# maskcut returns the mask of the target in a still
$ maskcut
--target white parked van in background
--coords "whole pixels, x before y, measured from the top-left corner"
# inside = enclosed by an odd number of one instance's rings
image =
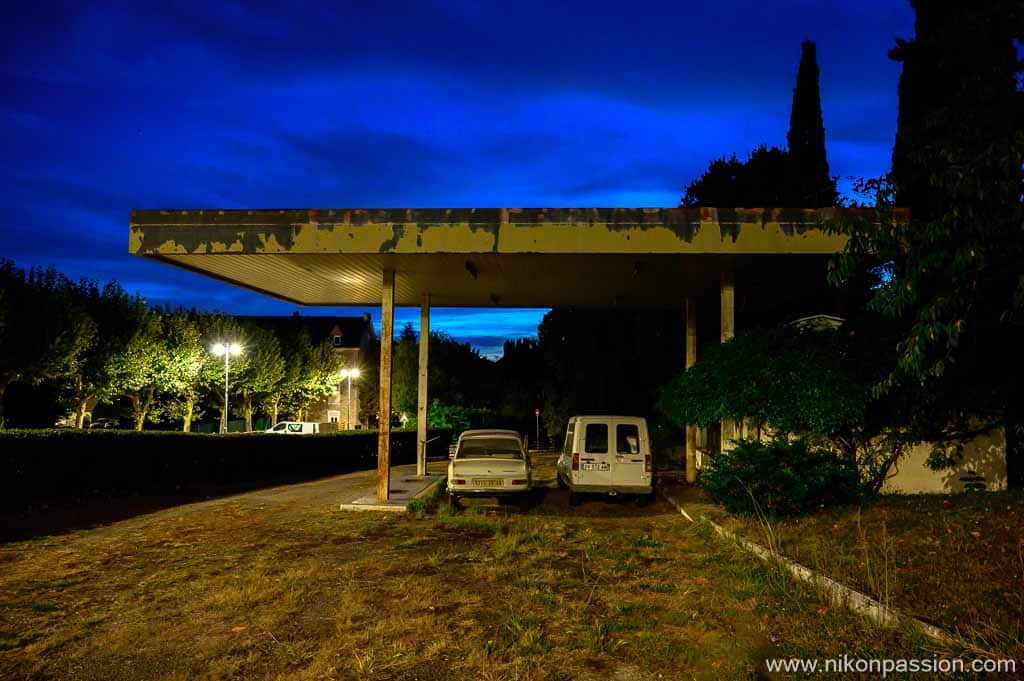
[[[266,433],[288,435],[306,435],[319,433],[319,422],[297,422],[285,421],[278,423],[271,428],[264,431]]]
[[[642,417],[616,416],[573,416],[568,422],[566,438],[557,466],[558,485],[570,489],[570,504],[577,505],[580,493],[603,493],[612,496],[620,494],[637,494],[639,503],[646,503],[653,492],[653,473],[650,443],[646,420]]]

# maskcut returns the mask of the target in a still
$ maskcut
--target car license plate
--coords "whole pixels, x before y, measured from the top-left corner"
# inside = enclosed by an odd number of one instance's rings
[[[481,478],[477,478],[472,480],[473,485],[477,487],[501,487],[505,484],[503,479]]]
[[[606,463],[581,463],[582,470],[592,470],[605,471],[610,470],[610,464]]]

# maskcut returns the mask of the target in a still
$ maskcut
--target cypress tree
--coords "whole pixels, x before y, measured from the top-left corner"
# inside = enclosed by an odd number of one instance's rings
[[[975,156],[989,148],[1011,150],[1020,129],[1021,97],[1017,80],[1020,66],[1013,40],[1024,38],[1024,6],[1017,0],[989,0],[983,9],[965,3],[946,0],[910,0],[915,12],[915,38],[899,41],[889,53],[890,59],[903,63],[899,84],[898,125],[892,160],[892,178],[897,206],[910,208],[913,219],[927,221],[941,217],[950,210],[952,195],[936,176],[936,170],[964,164],[964,156]],[[995,154],[976,177],[985,184],[988,199],[1011,203],[1020,197],[1020,157]]]
[[[816,59],[816,47],[814,41],[803,41],[802,54],[793,95],[790,123],[787,139],[790,156],[793,162],[793,179],[804,207],[821,207],[834,205],[836,199],[835,182],[830,178],[825,146],[825,132],[823,124],[819,87],[819,71]]]

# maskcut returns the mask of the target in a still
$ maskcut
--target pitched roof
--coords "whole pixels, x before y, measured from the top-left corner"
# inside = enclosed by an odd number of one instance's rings
[[[334,347],[347,348],[357,348],[376,338],[372,320],[368,312],[358,317],[318,316],[303,316],[297,312],[290,316],[236,316],[241,321],[251,323],[262,328],[278,331],[292,331],[305,330],[313,343],[318,344],[327,339],[332,340]],[[334,335],[340,335],[339,342],[333,342]]]

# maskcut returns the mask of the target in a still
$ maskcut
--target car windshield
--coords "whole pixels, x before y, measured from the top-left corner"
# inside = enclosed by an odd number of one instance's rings
[[[503,437],[493,438],[472,438],[464,440],[460,443],[456,458],[460,459],[477,458],[509,458],[522,459],[522,454],[519,441],[515,438]]]

